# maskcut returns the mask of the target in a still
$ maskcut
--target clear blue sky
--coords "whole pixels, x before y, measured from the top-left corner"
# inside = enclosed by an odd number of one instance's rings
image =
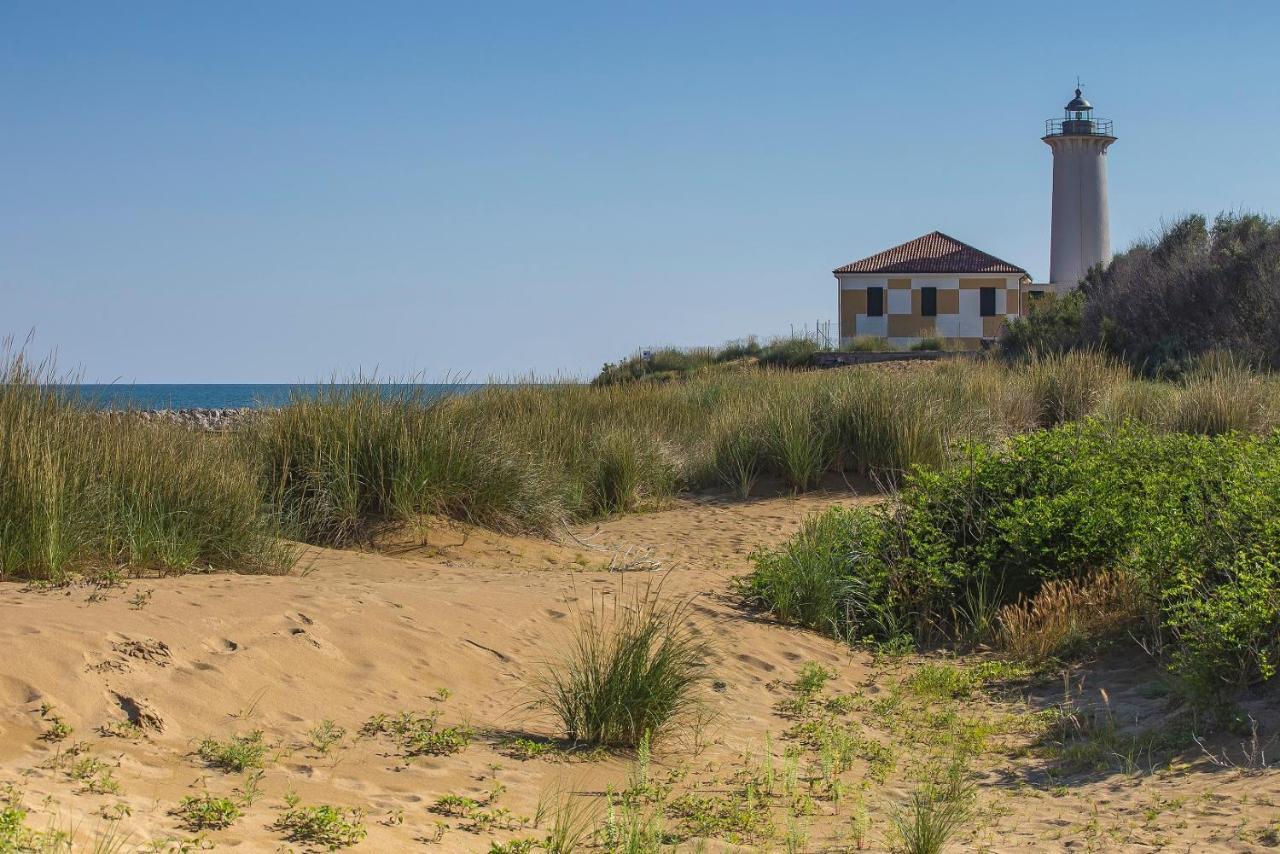
[[[384,374],[585,374],[640,345],[714,343],[749,333],[767,335],[835,314],[834,267],[937,228],[1047,276],[1051,152],[1039,140],[1045,118],[1058,117],[1079,73],[1099,115],[1115,119],[1119,141],[1110,151],[1112,244],[1120,249],[1179,213],[1240,208],[1280,213],[1280,2],[1225,2],[605,3],[177,2],[83,3],[7,0],[0,6],[0,334],[26,335],[92,380],[152,382],[284,382],[376,368]]]

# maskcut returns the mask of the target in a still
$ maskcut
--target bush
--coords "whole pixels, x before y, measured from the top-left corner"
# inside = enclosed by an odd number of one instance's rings
[[[1153,240],[1139,243],[1088,273],[1078,291],[1011,323],[1001,345],[1013,355],[1064,350],[1080,346],[1099,347],[1152,376],[1178,377],[1193,369],[1199,356],[1214,350],[1228,350],[1251,366],[1280,369],[1280,222],[1254,214],[1220,215],[1210,227],[1205,217],[1193,214],[1163,229]]]
[[[1063,353],[1081,346],[1084,342],[1083,319],[1084,294],[1077,290],[1038,303],[1027,313],[1008,322],[1000,342],[1001,353],[1010,358],[1026,358],[1035,354],[1048,355]]]
[[[601,605],[582,615],[570,650],[561,661],[548,666],[538,687],[541,705],[558,717],[568,738],[574,742],[609,747],[637,748],[645,737],[657,740],[701,706],[696,693],[705,678],[703,670],[709,648],[686,627],[684,609],[661,606],[652,590],[635,598],[629,605],[616,603],[608,613]]]
[[[805,338],[774,339],[758,355],[759,364],[766,367],[797,368],[809,366],[813,355],[822,349],[813,340]]]
[[[895,505],[832,511],[775,551],[761,553],[743,587],[752,602],[785,618],[844,636],[890,641],[909,630],[919,641],[968,635],[969,603],[980,599],[999,606],[1039,595],[1047,582],[1072,583],[1108,569],[1132,578],[1145,616],[1168,644],[1169,660],[1191,692],[1203,697],[1273,676],[1280,642],[1280,437],[1162,435],[1132,423],[1118,428],[1092,421],[1017,437],[1000,447],[971,447],[959,465],[943,471],[915,470]]]

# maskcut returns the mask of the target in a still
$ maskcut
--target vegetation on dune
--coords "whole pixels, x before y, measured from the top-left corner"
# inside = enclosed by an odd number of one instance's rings
[[[617,363],[606,363],[593,381],[593,385],[602,386],[633,382],[639,380],[662,382],[702,375],[722,369],[761,367],[793,369],[809,367],[814,354],[822,349],[814,340],[803,337],[784,337],[771,339],[762,345],[754,336],[729,342],[720,348],[706,347],[685,348],[665,347],[652,351],[647,359],[638,354]]]
[[[334,385],[258,416],[244,430],[217,436],[92,411],[16,359],[8,360],[0,400],[0,576],[57,580],[74,571],[122,567],[176,571],[205,566],[274,571],[288,563],[278,533],[316,545],[365,545],[389,528],[441,514],[507,532],[549,533],[563,523],[653,508],[684,490],[726,489],[746,497],[766,478],[798,492],[816,487],[830,474],[867,475],[887,484],[899,484],[915,466],[944,469],[964,443],[993,444],[1008,436],[1093,416],[1117,425],[1129,418],[1162,430],[1217,434],[1233,430],[1263,434],[1280,424],[1277,382],[1212,353],[1175,384],[1133,379],[1114,358],[1094,351],[1073,351],[1009,365],[990,360],[940,363],[903,373],[867,368],[801,373],[771,369],[701,376],[682,383],[595,386],[560,384],[501,387],[432,399],[380,385]]]
[[[691,722],[700,707],[699,693],[709,646],[687,628],[684,608],[660,604],[655,590],[647,590],[626,603],[616,603],[608,609],[600,603],[581,615],[569,651],[562,659],[548,664],[540,682],[538,705],[553,713],[572,742],[607,747],[634,748],[662,738],[677,724]]]
[[[24,578],[59,581],[71,570],[110,570],[123,564],[142,570],[173,572],[213,566],[275,572],[287,564],[287,553],[280,547],[271,517],[263,512],[261,488],[254,463],[234,440],[125,417],[106,417],[81,405],[47,364],[30,364],[20,355],[0,354],[0,579]]]
[[[1195,368],[1201,357],[1215,350],[1228,350],[1249,366],[1280,369],[1280,221],[1254,214],[1220,215],[1210,226],[1203,215],[1191,215],[1165,228],[1150,241],[1141,242],[1115,257],[1107,267],[1091,270],[1076,293],[1042,307],[1010,325],[1001,347],[1009,355],[1021,356],[1031,352],[1057,352],[1080,347],[1102,348],[1151,376],[1178,377]]]
[[[515,454],[497,432],[470,420],[448,401],[425,401],[415,392],[391,393],[373,384],[326,387],[316,397],[299,398],[257,420],[245,438],[254,457],[260,461],[271,505],[288,530],[307,542],[337,546],[363,542],[386,524],[402,522],[430,513],[452,515],[500,530],[545,530],[562,510],[556,495],[556,473],[542,466],[542,461]]]
[[[944,470],[915,470],[895,502],[871,508],[836,509],[811,520],[797,536],[779,549],[761,552],[742,587],[752,602],[782,618],[853,639],[894,642],[906,637],[922,642],[942,640],[1001,641],[1008,650],[1038,659],[1070,652],[1070,646],[1112,630],[1131,629],[1161,651],[1187,692],[1203,699],[1275,676],[1280,644],[1280,436],[1160,434],[1135,423],[1116,426],[1093,420],[1015,437],[997,447],[971,446],[959,464]]]

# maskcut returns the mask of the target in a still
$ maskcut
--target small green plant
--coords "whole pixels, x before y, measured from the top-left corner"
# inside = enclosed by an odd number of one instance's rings
[[[828,682],[835,674],[816,662],[808,662],[802,667],[793,687],[798,694],[807,698],[813,698],[820,694]]]
[[[239,805],[231,799],[223,797],[213,797],[206,793],[201,795],[184,797],[174,813],[186,829],[193,832],[224,829],[230,826],[241,817],[242,811]]]
[[[265,771],[258,769],[249,772],[241,785],[233,790],[239,804],[246,807],[251,806],[262,797],[261,781],[265,775]]]
[[[81,784],[83,791],[95,794],[118,794],[121,789],[119,781],[115,779],[113,770],[96,757],[86,756],[72,764],[67,771],[69,776]]]
[[[346,729],[336,724],[327,718],[309,732],[309,742],[312,747],[322,754],[327,754],[330,749],[341,742],[345,737],[347,733]]]
[[[420,713],[405,711],[395,715],[379,714],[371,718],[361,727],[360,734],[366,737],[381,735],[389,736],[398,743],[406,757],[427,755],[438,756],[450,755],[464,750],[474,738],[474,730],[466,724],[438,727],[440,712]]]
[[[289,841],[322,846],[332,850],[355,845],[365,838],[367,831],[364,826],[364,812],[357,808],[345,809],[325,804],[309,807],[300,806],[295,799],[273,825],[274,829],[283,832]]]
[[[211,737],[204,739],[197,748],[198,755],[208,764],[226,771],[239,773],[249,770],[263,767],[269,747],[264,740],[262,731],[256,730],[247,734],[233,736],[227,740],[221,740]]]
[[[113,737],[131,741],[135,741],[146,735],[140,725],[128,720],[122,721],[111,721],[102,725],[98,729],[99,734],[104,737]]]
[[[47,722],[46,727],[39,737],[43,740],[53,742],[65,740],[74,732],[73,727],[64,720],[61,716],[54,713],[52,705],[46,702],[41,704],[39,716]]]
[[[517,737],[505,741],[500,745],[500,749],[504,754],[522,761],[532,760],[537,758],[556,755],[560,753],[559,745],[553,741],[523,737]]]

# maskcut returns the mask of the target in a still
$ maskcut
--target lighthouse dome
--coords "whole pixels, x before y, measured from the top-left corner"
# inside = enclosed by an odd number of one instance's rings
[[[1092,106],[1087,100],[1083,98],[1081,90],[1078,87],[1075,91],[1075,96],[1066,106],[1066,111],[1071,112],[1091,110]]]

